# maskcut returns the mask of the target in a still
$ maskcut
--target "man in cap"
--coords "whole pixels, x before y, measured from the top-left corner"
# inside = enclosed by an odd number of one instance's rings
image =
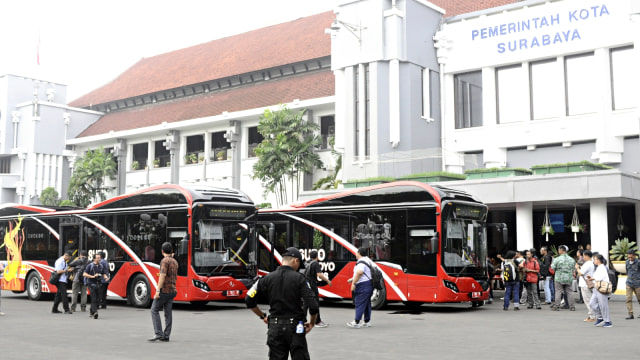
[[[558,247],[559,255],[555,258],[553,260],[551,267],[554,271],[555,293],[555,302],[551,308],[554,311],[559,311],[561,299],[563,293],[571,311],[575,311],[575,301],[571,287],[573,279],[573,272],[576,263],[575,260],[567,255],[568,248],[565,244]]]
[[[631,249],[627,251],[628,257],[625,265],[627,270],[626,293],[626,304],[628,312],[627,320],[634,319],[632,301],[633,303],[633,294],[635,293],[637,301],[640,303],[640,261],[638,261],[636,251]]]
[[[88,263],[87,250],[83,250],[79,252],[79,256],[68,265],[74,269],[74,277],[72,283],[72,296],[71,311],[74,312],[77,310],[77,298],[80,293],[81,299],[81,311],[86,311],[87,299],[87,286],[84,280],[83,274],[86,267]]]
[[[318,251],[312,250],[309,255],[311,261],[305,265],[307,268],[305,272],[308,282],[311,288],[315,295],[316,302],[320,303],[319,301],[318,279],[324,281],[330,286],[332,286],[332,283],[322,272],[320,263],[318,261]],[[316,320],[315,326],[321,328],[328,327],[321,319],[319,312],[318,312]],[[305,306],[304,311],[306,315],[307,309]]]
[[[267,343],[269,347],[269,359],[287,359],[290,353],[292,360],[310,359],[305,335],[310,332],[316,322],[318,311],[318,304],[312,291],[304,275],[297,271],[304,266],[300,251],[294,247],[290,247],[282,254],[282,265],[266,276],[255,283],[249,291],[245,299],[246,304],[268,327]],[[266,300],[270,304],[269,315],[258,308],[258,299]],[[306,315],[303,309],[303,302],[309,306],[310,322],[304,323]],[[303,324],[303,329],[299,332],[297,328],[298,324]]]

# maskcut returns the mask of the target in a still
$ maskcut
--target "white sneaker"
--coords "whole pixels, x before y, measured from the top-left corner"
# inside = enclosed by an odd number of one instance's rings
[[[370,321],[368,322],[364,322],[362,325],[362,327],[371,327],[371,323]]]
[[[352,321],[345,324],[349,327],[358,329],[362,327],[361,326],[358,322]]]
[[[328,326],[327,324],[321,321],[322,322],[320,322],[316,324],[315,325],[314,327],[324,328]]]

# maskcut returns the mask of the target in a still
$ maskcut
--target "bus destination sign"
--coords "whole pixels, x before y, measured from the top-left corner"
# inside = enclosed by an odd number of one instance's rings
[[[243,209],[224,208],[220,208],[216,207],[217,208],[210,208],[208,217],[211,218],[239,219],[243,219],[246,218],[247,210]]]

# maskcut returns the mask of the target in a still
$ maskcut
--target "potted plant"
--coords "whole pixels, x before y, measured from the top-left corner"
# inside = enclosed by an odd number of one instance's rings
[[[131,165],[132,170],[138,170],[139,168],[139,162],[135,160],[134,160]]]
[[[205,158],[203,157],[205,156],[202,156],[198,157],[198,159],[200,163],[204,163]]]
[[[614,244],[609,252],[610,258],[613,264],[615,269],[619,272],[624,274],[626,273],[625,262],[626,257],[629,250],[633,250],[637,252],[637,247],[636,242],[631,241],[631,243],[627,237],[620,239],[616,239]]]
[[[158,168],[160,165],[160,159],[155,159],[153,160],[154,168]]]
[[[171,162],[169,161],[166,162],[166,167],[170,167],[171,166]]]
[[[197,155],[198,154],[192,153],[190,154],[186,154],[185,157],[185,164],[188,164],[197,163],[198,158]]]
[[[220,161],[224,160],[225,154],[226,156],[226,151],[224,150],[219,150],[216,154],[217,160]]]

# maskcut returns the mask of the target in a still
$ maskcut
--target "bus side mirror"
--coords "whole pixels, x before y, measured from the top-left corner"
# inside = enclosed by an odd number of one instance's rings
[[[431,252],[435,254],[439,252],[438,245],[438,238],[439,237],[435,236],[430,239],[431,245]]]
[[[180,240],[180,242],[178,254],[179,256],[183,256],[188,255],[188,247],[189,241],[187,236],[184,237],[184,238]]]
[[[274,244],[275,238],[275,225],[272,223],[270,223],[268,232],[269,234],[269,243]]]

